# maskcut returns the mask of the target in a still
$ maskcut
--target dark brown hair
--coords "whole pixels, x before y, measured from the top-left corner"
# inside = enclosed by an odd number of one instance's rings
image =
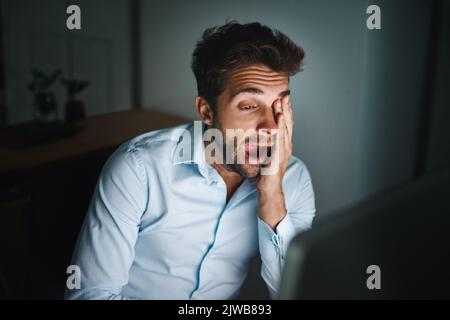
[[[301,71],[304,57],[304,50],[293,42],[285,35],[279,31],[257,23],[241,24],[233,21],[221,26],[212,27],[205,30],[202,37],[198,42],[193,53],[192,62],[192,67],[197,83],[198,95],[206,99],[213,108],[217,107],[217,98],[223,90],[226,82],[228,72],[237,67],[254,64],[263,64],[276,72],[284,73],[291,76]]]

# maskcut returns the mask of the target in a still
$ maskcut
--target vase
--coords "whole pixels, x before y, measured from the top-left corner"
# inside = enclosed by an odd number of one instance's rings
[[[34,102],[34,119],[38,122],[43,124],[47,124],[55,122],[58,120],[57,107],[57,102],[55,97],[53,93],[42,92],[35,95]]]

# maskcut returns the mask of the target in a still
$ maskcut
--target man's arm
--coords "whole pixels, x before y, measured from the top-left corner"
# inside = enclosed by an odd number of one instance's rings
[[[105,165],[101,173],[78,239],[74,253],[72,264],[79,266],[81,273],[81,289],[66,289],[66,299],[127,299],[121,296],[122,287],[128,283],[128,272],[134,260],[134,247],[138,236],[140,220],[146,208],[148,199],[148,187],[145,169],[137,149],[122,145],[114,152]]]
[[[283,180],[292,152],[292,137],[294,118],[289,96],[285,96],[275,101],[273,105],[273,112],[277,125],[276,141],[272,141],[272,157],[269,167],[264,169],[257,182],[259,211],[258,226],[259,244],[262,262],[262,276],[268,286],[271,296],[275,297],[277,293],[286,252],[289,243],[297,232],[307,229],[311,226],[315,211],[314,196],[310,177],[306,167],[301,168],[301,173],[297,180],[300,186],[296,191],[296,197],[293,207],[288,211],[286,207],[283,189]]]
[[[285,215],[280,222],[273,228],[258,216],[258,228],[259,248],[262,262],[261,275],[267,285],[271,297],[276,298],[278,291],[288,246],[293,237],[297,234],[310,229],[315,213],[315,205],[314,194],[310,176],[305,166],[300,170],[300,176],[298,180],[298,186],[292,207],[287,210]]]

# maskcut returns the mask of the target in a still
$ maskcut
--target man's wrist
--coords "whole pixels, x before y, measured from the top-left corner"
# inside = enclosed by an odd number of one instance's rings
[[[266,217],[261,217],[262,220],[275,232],[278,225],[284,218],[286,215],[286,213],[278,215],[274,215],[264,218]]]
[[[259,197],[259,214],[261,219],[269,226],[274,230],[281,220],[285,217],[287,212],[285,207],[284,196],[283,191],[278,192],[269,194],[265,192],[260,192]]]
[[[264,183],[260,183],[262,182],[256,184],[257,189],[260,194],[270,194],[282,192],[282,178],[273,178],[267,179],[267,177],[263,177],[260,179],[265,179]]]

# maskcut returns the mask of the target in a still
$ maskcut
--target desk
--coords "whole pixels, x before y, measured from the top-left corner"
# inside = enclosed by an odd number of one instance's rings
[[[136,109],[93,116],[87,118],[85,127],[72,137],[55,141],[27,147],[13,148],[15,147],[6,147],[1,142],[7,139],[6,134],[0,131],[0,174],[7,172],[27,170],[37,166],[44,165],[53,162],[79,156],[86,154],[116,147],[121,143],[138,135],[145,132],[178,125],[191,121],[184,118],[167,115],[159,112]],[[21,126],[17,124],[16,128]]]

